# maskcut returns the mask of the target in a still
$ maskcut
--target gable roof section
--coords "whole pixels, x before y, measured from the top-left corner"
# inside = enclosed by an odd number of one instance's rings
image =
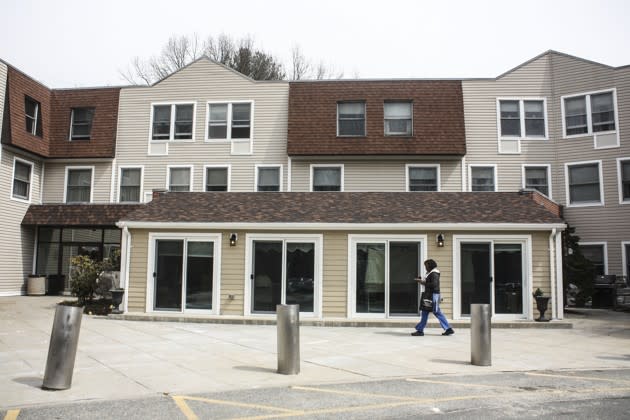
[[[241,193],[203,192],[197,193],[167,192],[157,194],[153,201],[124,216],[121,223],[133,227],[139,227],[145,224],[172,224],[191,225],[196,224],[245,226],[252,225],[261,228],[271,225],[288,228],[292,225],[298,226],[309,224],[326,225],[322,229],[332,228],[330,225],[393,225],[397,224],[446,225],[452,224],[511,225],[528,226],[541,224],[559,227],[564,223],[559,214],[559,207],[547,203],[537,202],[532,198],[540,194],[533,192],[511,193],[489,192],[465,192],[461,193],[431,192],[416,193],[404,192],[315,192]]]
[[[466,153],[462,87],[460,80],[411,80],[351,81],[329,81],[291,82],[289,92],[289,111],[287,151],[290,156],[354,155],[358,156],[375,155],[448,155],[461,156]],[[337,136],[337,103],[342,102],[357,102],[365,102],[365,116],[366,132],[364,137]],[[412,136],[385,136],[384,131],[384,102],[411,102],[413,111],[412,118]]]

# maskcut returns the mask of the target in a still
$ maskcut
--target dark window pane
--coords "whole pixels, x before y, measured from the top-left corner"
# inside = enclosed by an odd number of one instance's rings
[[[226,139],[227,137],[227,125],[210,125],[209,128],[209,139]]]
[[[74,140],[86,139],[90,139],[91,128],[93,119],[94,112],[94,108],[73,108],[72,111],[72,116],[71,139]]]
[[[384,313],[385,293],[385,245],[376,243],[358,243],[356,250],[356,307],[355,309],[357,313]]]
[[[313,168],[313,191],[341,191],[341,168]]]
[[[365,136],[365,103],[359,102],[355,103],[338,103],[338,130],[340,136],[346,135],[355,136]]]
[[[192,139],[193,121],[193,105],[187,105],[176,105],[175,116],[175,132],[174,139]]]
[[[530,167],[525,169],[525,176],[526,178],[525,187],[535,189],[548,196],[548,192],[547,167]]]
[[[227,168],[207,168],[206,173],[206,191],[227,191],[228,177],[228,172]]]
[[[258,182],[257,191],[280,191],[279,168],[258,168]]]
[[[409,170],[409,187],[410,191],[438,191],[437,168],[418,168],[411,167]]]
[[[501,136],[514,136],[521,137],[520,118],[520,106],[519,101],[500,101],[501,129]]]
[[[472,191],[495,191],[494,178],[494,172],[493,168],[477,167],[471,168],[472,182]]]
[[[157,140],[168,140],[170,137],[171,105],[154,105],[153,126],[153,130],[152,139]]]
[[[186,309],[203,309],[208,310],[212,309],[213,286],[214,246],[213,242],[188,242],[187,257],[186,296]]]
[[[313,312],[314,308],[314,243],[292,243],[288,242],[286,246],[286,304],[299,304],[300,312]]]
[[[604,93],[591,95],[591,106],[592,118],[593,132],[608,131],[615,130],[615,120],[613,98],[612,92],[608,92]]]

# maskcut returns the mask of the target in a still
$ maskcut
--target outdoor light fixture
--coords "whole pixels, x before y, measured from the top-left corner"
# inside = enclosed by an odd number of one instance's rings
[[[230,246],[236,246],[237,241],[237,237],[238,238],[236,233],[231,233],[229,238]]]
[[[444,235],[440,233],[441,234],[438,234],[436,238],[438,248],[439,247],[444,247]]]

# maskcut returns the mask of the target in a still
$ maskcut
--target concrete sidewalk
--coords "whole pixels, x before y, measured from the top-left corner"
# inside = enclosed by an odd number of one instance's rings
[[[442,337],[440,328],[428,328],[424,337],[411,337],[412,326],[380,327],[336,327],[302,326],[300,330],[301,352],[301,374],[290,376],[277,374],[276,327],[272,325],[252,325],[164,322],[143,322],[111,319],[83,315],[78,351],[71,389],[63,391],[41,391],[55,305],[62,297],[31,297],[0,297],[0,410],[78,401],[144,397],[163,393],[185,394],[264,387],[362,381],[423,376],[427,374],[483,374],[505,371],[630,368],[630,314],[598,310],[586,310],[566,316],[573,325],[573,329],[492,329],[492,367],[479,367],[470,365],[470,329],[458,328],[454,336]]]

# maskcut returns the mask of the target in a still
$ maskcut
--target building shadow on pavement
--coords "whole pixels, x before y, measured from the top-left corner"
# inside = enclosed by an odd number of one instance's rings
[[[443,359],[429,359],[429,362],[436,363],[450,364],[463,365],[471,365],[470,361],[453,360]]]
[[[272,373],[276,373],[276,369],[260,367],[252,366],[234,366],[233,369],[235,369],[245,371],[255,372]]]

